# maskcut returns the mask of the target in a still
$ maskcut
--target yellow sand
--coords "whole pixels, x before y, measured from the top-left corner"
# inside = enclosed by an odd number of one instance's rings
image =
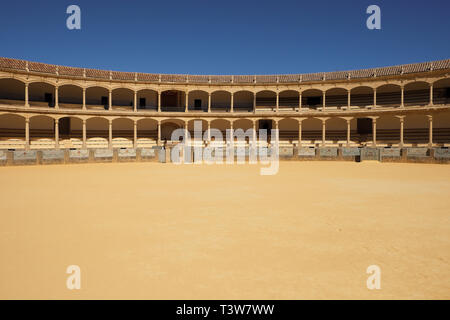
[[[282,162],[279,173],[274,176],[259,176],[259,165],[225,165],[203,166],[142,163],[62,165],[0,168],[1,221],[0,228],[0,298],[79,299],[127,298],[164,299],[280,299],[341,298],[346,299],[413,298],[450,299],[450,165],[323,162]],[[366,286],[366,268],[373,263],[381,268],[381,290],[369,291]],[[70,291],[66,287],[66,268],[70,265],[80,265],[82,289]]]

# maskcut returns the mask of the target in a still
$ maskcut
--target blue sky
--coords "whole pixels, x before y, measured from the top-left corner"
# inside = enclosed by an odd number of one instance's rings
[[[409,1],[399,0],[377,1],[354,0],[276,1],[254,0],[227,1],[209,0],[173,1],[110,0],[34,1],[3,1],[0,11],[0,56],[64,65],[134,72],[204,74],[268,74],[301,73],[343,70],[392,65],[450,58],[450,0]],[[81,30],[70,31],[66,27],[66,9],[71,3],[81,7]],[[371,3],[381,7],[381,30],[367,30],[366,25],[366,9]]]

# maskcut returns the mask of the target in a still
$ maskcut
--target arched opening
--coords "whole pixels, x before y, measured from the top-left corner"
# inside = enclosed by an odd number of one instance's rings
[[[298,133],[299,125],[297,120],[288,118],[287,119],[283,119],[279,121],[278,125],[279,131],[279,138],[280,142],[285,142],[291,144],[295,143],[297,142],[299,137]]]
[[[314,118],[309,118],[302,121],[302,145],[311,145],[313,146],[321,142],[322,142],[322,122],[320,119]]]
[[[193,119],[188,121],[188,130],[190,134],[192,140],[199,141],[203,141],[204,133],[207,131],[208,127],[208,123],[206,120],[200,119]],[[197,134],[198,136],[195,135],[195,130],[197,129],[198,130]]]
[[[185,93],[181,91],[177,90],[166,90],[161,93],[161,111],[178,112],[184,112],[185,110]]]
[[[62,108],[82,108],[83,102],[83,89],[80,87],[73,85],[63,85],[58,88],[59,102],[59,107]]]
[[[30,144],[31,148],[55,148],[55,120],[48,116],[40,115],[38,116],[34,116],[30,118],[29,126],[30,130]]]
[[[433,104],[450,104],[450,78],[445,78],[447,79],[442,79],[437,81],[433,83]]]
[[[256,93],[256,111],[275,111],[276,109],[276,92],[268,90],[264,90]]]
[[[390,84],[386,84],[379,87],[377,87],[376,96],[376,103],[378,106],[391,107],[396,107],[400,106],[401,102],[401,89],[399,85]]]
[[[107,88],[102,87],[94,86],[96,87],[91,87],[87,88],[86,93],[86,104],[88,109],[103,109],[107,110],[109,107],[109,92]]]
[[[426,82],[420,81],[409,83],[404,87],[404,104],[410,106],[419,106],[428,105],[430,101],[430,85]]]
[[[113,90],[112,91],[112,103],[113,109],[118,110],[133,110],[134,108],[134,91],[126,88],[118,88]]]
[[[374,97],[373,92],[374,92],[373,88],[365,86],[357,86],[359,87],[352,88],[350,92],[351,94],[350,109],[356,109],[363,108],[367,106],[375,104],[374,103]]]
[[[226,138],[226,130],[231,128],[231,126],[230,121],[223,119],[215,119],[210,122],[210,128],[212,129],[219,130],[221,135],[221,140],[220,137],[216,137],[212,136],[210,141],[214,141],[217,144],[221,144]]]
[[[244,111],[248,112],[252,112],[253,110],[253,100],[254,96],[253,92],[249,91],[239,91],[234,93],[234,97],[233,102],[234,105],[233,110],[242,112]]]
[[[25,143],[25,118],[21,116],[14,114],[10,114],[0,114],[0,149],[17,148],[23,148]]]
[[[53,85],[43,82],[35,82],[29,84],[29,103],[31,106],[42,107],[55,107],[55,88]]]
[[[389,146],[398,145],[400,142],[400,122],[399,118],[394,116],[388,115],[383,115],[378,118],[376,122],[377,128],[376,136],[377,140],[377,145],[382,146]]]
[[[134,124],[133,120],[126,118],[117,118],[112,121],[112,141],[114,147],[123,148],[132,148],[134,140]]]
[[[322,107],[323,105],[323,92],[317,89],[308,89],[302,92],[302,106],[303,108],[312,109],[317,109]]]
[[[404,143],[414,146],[421,144],[427,145],[429,139],[429,130],[428,128],[429,124],[428,117],[423,114],[413,114],[407,115],[404,119]]]
[[[164,142],[168,141],[172,141],[172,134],[174,130],[184,128],[185,123],[183,121],[176,119],[171,119],[169,120],[165,120],[161,122],[161,140]],[[179,141],[175,141],[173,142],[177,142]]]
[[[98,117],[95,117],[87,119],[86,123],[87,137],[89,139],[95,139],[97,138],[106,139],[106,143],[108,141],[109,137],[109,120],[104,118]]]
[[[60,148],[82,148],[82,120],[78,118],[74,117],[64,117],[59,119],[58,123],[59,131],[59,140]]]
[[[157,110],[158,104],[158,92],[154,90],[147,89],[143,89],[143,90],[138,91],[137,96],[138,101],[137,102],[137,108],[139,109],[152,110]]]
[[[279,107],[280,111],[291,111],[289,110],[295,111],[297,107],[298,109],[299,103],[299,93],[298,91],[290,90],[284,90],[286,91],[281,91],[279,94]]]
[[[433,142],[443,146],[443,145],[448,146],[449,146],[450,140],[450,114],[449,110],[444,112],[440,112],[433,115]]]
[[[333,88],[326,91],[326,107],[332,109],[340,109],[344,107],[348,106],[348,93],[347,89],[341,88]]]
[[[327,144],[338,145],[345,145],[347,141],[347,123],[345,119],[337,117],[332,117],[326,121],[326,138]]]
[[[25,84],[19,80],[13,79],[0,79],[0,103],[4,104],[19,105],[23,105],[25,101]]]
[[[151,147],[157,144],[158,136],[158,122],[153,119],[144,118],[146,119],[141,119],[137,121],[137,141],[138,147]]]
[[[211,107],[212,111],[219,112],[226,112],[230,110],[231,102],[231,93],[226,91],[216,91],[212,93],[211,98]]]
[[[207,112],[208,110],[208,92],[203,91],[199,90],[193,90],[195,91],[190,91],[188,94],[188,110],[191,111],[202,111]]]

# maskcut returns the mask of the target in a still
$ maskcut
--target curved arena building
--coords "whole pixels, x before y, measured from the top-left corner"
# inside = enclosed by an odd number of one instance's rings
[[[297,157],[325,148],[338,150],[336,155],[342,155],[341,149],[370,148],[395,150],[411,149],[411,156],[415,153],[430,156],[430,151],[439,149],[438,153],[448,157],[447,148],[450,143],[450,59],[430,62],[360,70],[305,74],[273,75],[182,75],[121,72],[60,66],[0,57],[0,147],[6,160],[6,150],[31,150],[150,149],[170,141],[173,129],[184,128],[193,133],[195,120],[201,121],[203,130],[214,128],[224,132],[228,129],[253,129],[257,134],[260,129],[279,129],[279,146],[284,149],[285,154]],[[208,135],[204,136],[198,143],[208,143]]]

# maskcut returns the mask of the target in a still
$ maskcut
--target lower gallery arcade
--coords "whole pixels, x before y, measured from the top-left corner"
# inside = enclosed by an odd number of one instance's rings
[[[306,146],[399,146],[411,147],[450,146],[450,111],[436,113],[415,113],[395,115],[358,116],[288,117],[279,118],[271,117],[224,118],[218,117],[179,117],[175,118],[103,116],[80,116],[52,114],[34,114],[4,112],[0,113],[0,149],[37,149],[60,148],[132,148],[151,147],[171,140],[172,131],[179,128],[187,129],[194,140],[194,122],[200,123],[203,133],[208,129],[219,129],[225,139],[227,129],[255,130],[257,138],[260,129],[279,129],[279,145]],[[203,140],[207,143],[208,135],[204,133]]]

